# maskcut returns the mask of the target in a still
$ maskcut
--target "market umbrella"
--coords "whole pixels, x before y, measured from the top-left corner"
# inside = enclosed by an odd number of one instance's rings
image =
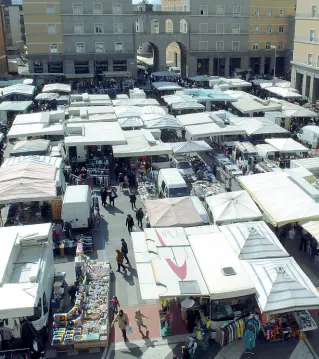
[[[189,308],[193,307],[193,306],[195,303],[195,301],[191,299],[188,298],[186,299],[181,302],[181,306],[184,308]]]

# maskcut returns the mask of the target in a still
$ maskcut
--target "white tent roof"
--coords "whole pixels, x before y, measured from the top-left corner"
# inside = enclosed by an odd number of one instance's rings
[[[49,135],[63,135],[64,133],[63,125],[61,124],[55,124],[48,126],[41,124],[37,123],[39,124],[23,125],[13,125],[9,131],[7,135],[8,139],[19,138],[31,137],[35,137]]]
[[[70,93],[71,91],[71,86],[67,84],[54,83],[52,84],[48,84],[43,87],[42,91],[43,93],[52,92],[63,92]]]
[[[175,83],[171,82],[153,82],[152,85],[156,90],[161,91],[168,91],[166,90],[175,91],[182,90],[182,87]]]
[[[187,197],[169,198],[160,199],[156,200],[146,200],[145,205],[148,215],[150,222],[152,228],[159,227],[172,227],[195,226],[203,224],[203,221],[199,215],[190,196]]]
[[[307,220],[315,219],[319,217],[319,206],[302,188],[295,184],[285,172],[272,172],[268,173],[258,174],[247,176],[236,177],[243,188],[245,188],[261,209],[268,220],[275,226],[279,226],[280,227],[286,224]]]
[[[291,256],[286,258],[266,259],[243,261],[246,270],[254,284],[257,292],[256,298],[260,308],[263,313],[268,314],[282,313],[299,310],[314,309],[319,309],[319,293],[310,280]]]
[[[240,99],[251,99],[251,95],[248,93],[243,91],[235,90],[226,90],[225,93],[231,96],[235,99],[237,100]]]
[[[131,98],[129,99],[120,99],[112,100],[112,103],[114,107],[121,106],[137,106],[141,107],[146,106],[160,106],[159,102],[155,99],[149,98]]]
[[[37,112],[39,113],[20,114],[16,116],[13,125],[23,125],[38,124],[42,124],[49,125],[50,121],[50,113],[48,112]]]
[[[171,154],[172,152],[170,145],[167,143],[163,143],[160,141],[156,141],[155,139],[149,130],[137,130],[133,131],[125,131],[124,133],[126,144],[118,145],[113,146],[113,151],[114,157],[125,157],[146,156],[166,154]]]
[[[228,225],[223,225],[219,227],[219,230],[226,235],[227,239],[235,252],[240,259],[244,260],[279,257],[288,257],[289,255],[275,235],[264,221],[257,221],[255,222],[250,222],[236,223]]]
[[[230,126],[220,127],[215,123],[205,123],[207,124],[186,126],[185,129],[189,135],[191,139],[203,138],[213,136],[229,135],[240,134],[245,134],[245,131],[243,127],[238,125]]]
[[[67,124],[67,131],[71,134],[65,138],[64,142],[67,146],[71,146],[82,145],[86,146],[89,145],[113,145],[126,144],[126,141],[123,130],[121,128],[118,122],[97,122],[93,123],[73,124]],[[80,129],[81,133],[82,134],[78,135]],[[72,134],[73,129],[75,134]]]
[[[88,116],[94,115],[107,114],[113,114],[115,113],[115,109],[111,106],[91,106],[86,108]],[[79,112],[81,108],[78,108]],[[69,110],[70,112],[70,109]],[[79,113],[80,115],[80,112]]]
[[[174,103],[187,102],[197,102],[197,100],[193,97],[189,95],[184,94],[181,94],[177,95],[170,95],[162,96],[162,97],[164,101],[167,105],[170,105]]]
[[[49,149],[50,142],[49,140],[41,139],[36,139],[34,140],[18,141],[14,146],[10,154],[17,154],[21,153],[22,154],[34,152],[45,152]]]
[[[116,106],[118,107],[114,107],[115,115],[119,118],[138,117],[143,114],[145,113],[144,110],[146,108],[134,106]]]
[[[242,126],[242,128],[244,128],[247,135],[273,134],[290,133],[287,130],[265,118],[249,118],[235,117],[230,119],[231,123]]]
[[[270,139],[265,139],[265,142],[269,144],[274,147],[277,151],[284,153],[308,152],[309,152],[309,149],[291,138],[272,138]]]
[[[180,129],[184,126],[179,122],[179,120],[172,116],[162,116],[154,115],[158,117],[157,118],[149,119],[146,121],[144,121],[146,128],[151,129]],[[148,115],[144,115],[145,116],[150,116]],[[142,120],[143,118],[143,116],[142,115]]]
[[[271,93],[272,93],[284,98],[300,98],[302,97],[296,89],[291,88],[273,87],[266,87],[265,89]]]
[[[49,93],[42,93],[38,94],[35,98],[35,100],[40,101],[50,101],[55,100],[59,98],[59,94],[55,93],[51,93],[47,92]]]
[[[176,116],[176,117],[183,125],[184,126],[195,125],[208,123],[212,123],[213,121],[212,119],[207,112],[200,112],[202,113],[197,113],[181,115]]]
[[[2,94],[3,96],[7,96],[15,94],[22,95],[31,96],[33,95],[35,90],[35,86],[31,85],[19,84],[18,85],[14,85],[6,87],[2,89]]]
[[[221,81],[222,85],[221,84],[221,88],[224,83],[226,85],[230,88],[231,87],[235,88],[246,87],[250,87],[253,85],[249,82],[245,81],[241,79],[233,78],[228,79],[224,78],[222,78]]]
[[[250,98],[240,99],[236,102],[232,102],[232,105],[241,112],[244,113],[264,112],[271,111],[281,110],[281,104],[274,102],[266,100],[262,100],[259,98],[252,96]]]
[[[173,116],[165,113],[165,114],[148,113],[140,116],[140,117],[145,124],[149,121],[160,121],[171,120],[175,120],[177,119]]]
[[[155,300],[161,297],[171,297],[193,295],[199,295],[208,296],[209,294],[204,280],[186,236],[183,228],[175,227],[169,228],[145,229],[144,232],[132,232],[132,238],[133,246],[142,299],[146,300],[150,299]]]
[[[144,127],[144,123],[141,119],[140,117],[130,117],[126,118],[122,117],[124,118],[119,118],[118,121],[122,129],[123,128],[137,128]]]
[[[313,157],[315,158],[311,158],[299,159],[291,160],[292,167],[304,167],[313,173],[319,173],[319,157]]]
[[[151,106],[144,106],[143,109],[143,113],[146,114],[154,114],[163,115],[167,115],[167,114],[163,108],[158,106],[153,106],[149,105]]]
[[[212,151],[212,148],[204,141],[190,141],[186,142],[180,142],[170,143],[172,150],[174,154],[183,153],[199,152]]]
[[[216,224],[238,222],[252,220],[257,220],[262,218],[262,215],[257,206],[246,191],[238,191],[234,192],[227,192],[223,193],[213,196],[206,197],[205,200],[213,216],[214,223]]]
[[[171,104],[171,108],[174,110],[193,109],[205,109],[205,107],[203,104],[191,101],[192,102],[185,102],[173,103]]]
[[[270,98],[270,101],[276,102],[282,106],[282,112],[285,116],[298,118],[307,117],[311,118],[316,117],[318,117],[318,114],[308,109],[298,105],[299,104],[292,103],[284,100],[280,100],[272,98]]]
[[[223,233],[211,233],[207,234],[203,234],[190,236],[188,238],[196,259],[209,291],[212,300],[217,300],[233,298],[248,295],[254,294],[255,290],[254,285],[245,270],[240,260],[235,253]],[[227,268],[232,268],[235,273],[234,275],[225,275],[222,270]]]

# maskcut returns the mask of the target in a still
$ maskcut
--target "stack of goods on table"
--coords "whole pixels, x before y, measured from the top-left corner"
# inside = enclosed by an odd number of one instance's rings
[[[267,341],[271,341],[285,340],[291,337],[295,337],[299,335],[299,331],[298,326],[292,312],[291,313],[287,313],[272,315],[268,318],[264,315],[262,315],[262,330]]]
[[[155,183],[153,182],[139,182],[138,185],[138,192],[142,201],[148,200],[151,199],[156,199],[156,192]]]
[[[317,329],[317,325],[315,321],[307,310],[302,310],[304,311],[297,311],[293,312],[294,319],[295,319],[298,325],[299,329],[303,332],[307,331],[311,331]]]
[[[219,194],[225,192],[225,191],[221,185],[217,180],[213,180],[212,182],[204,181],[197,181],[193,183],[192,184],[192,194],[195,195],[199,197],[199,199],[204,200],[206,197]]]

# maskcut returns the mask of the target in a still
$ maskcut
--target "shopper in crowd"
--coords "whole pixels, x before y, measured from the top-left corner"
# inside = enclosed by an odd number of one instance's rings
[[[143,317],[145,317],[138,308],[135,313],[135,321],[137,325],[139,330],[141,330],[141,327],[143,327],[147,329],[147,327],[143,322]]]
[[[75,303],[76,297],[76,293],[78,289],[78,288],[75,284],[74,282],[74,285],[70,286],[69,290],[68,288],[68,293],[70,297],[70,301],[73,306]]]
[[[129,214],[128,213],[126,220],[126,226],[128,227],[128,231],[130,234],[133,230],[134,225],[134,221],[131,215]]]
[[[116,251],[116,260],[118,267],[117,273],[118,272],[120,272],[120,270],[122,267],[124,272],[126,270],[126,267],[123,265],[124,257],[123,253],[118,249]]]
[[[107,206],[106,205],[107,195],[107,191],[104,185],[102,185],[100,192],[102,204],[103,207]]]
[[[130,201],[132,208],[132,210],[137,209],[136,205],[136,201],[137,199],[135,194],[131,192],[130,195]]]
[[[185,346],[183,346],[182,349],[182,359],[190,359],[191,357],[190,353],[189,352],[187,347]]]
[[[115,322],[118,322],[118,326],[119,328],[122,332],[122,334],[124,341],[126,341],[128,340],[126,332],[126,328],[129,324],[129,319],[127,314],[122,311],[124,310],[121,309],[114,319],[111,325],[111,327],[114,327]]]
[[[143,221],[144,213],[142,209],[143,208],[139,208],[139,209],[136,213],[136,217],[138,225],[142,230],[143,228]]]
[[[123,190],[125,179],[125,177],[123,173],[119,173],[119,187],[122,192]]]
[[[296,232],[294,226],[292,226],[288,233],[288,236],[290,240],[294,240],[296,235]]]
[[[305,234],[303,230],[303,232],[300,239],[300,245],[299,250],[302,251],[302,249],[305,253],[307,249],[308,236],[306,232]]]
[[[126,242],[124,238],[122,238],[121,241],[121,252],[122,252],[124,257],[126,261],[126,264],[129,264],[129,260],[127,256],[128,254],[128,247]]]
[[[112,307],[114,314],[117,314],[118,312],[118,307],[120,307],[120,304],[118,299],[117,296],[113,296],[113,297],[110,302],[111,302]]]
[[[116,182],[118,181],[120,172],[121,171],[120,169],[120,165],[119,167],[118,163],[116,163],[114,169],[115,176],[116,178]]]
[[[111,207],[111,204],[114,208],[114,203],[116,197],[117,199],[117,195],[114,189],[115,188],[111,188],[109,194],[109,203]]]

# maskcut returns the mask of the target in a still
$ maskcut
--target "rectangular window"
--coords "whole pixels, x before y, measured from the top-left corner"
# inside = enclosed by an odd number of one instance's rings
[[[270,50],[272,45],[271,42],[266,42],[265,49]]]
[[[316,5],[312,5],[311,12],[311,16],[312,18],[316,18],[316,13],[317,9]]]
[[[122,34],[123,32],[123,23],[114,23],[113,27],[114,29],[114,33],[117,34]]]
[[[216,50],[219,51],[223,51],[224,49],[224,41],[216,41]]]
[[[76,43],[76,53],[84,53],[85,51],[85,43]]]
[[[46,14],[55,14],[55,5],[51,4],[46,4]]]
[[[281,8],[279,11],[279,16],[285,16],[285,8]]]
[[[284,25],[279,25],[278,29],[279,33],[284,33]]]
[[[242,14],[241,13],[241,6],[233,6],[233,14],[234,16]]]
[[[216,10],[216,14],[219,15],[224,15],[225,13],[225,5],[217,5]]]
[[[240,33],[240,24],[233,24],[232,27],[232,33]]]
[[[78,15],[82,14],[83,12],[82,8],[82,4],[76,3],[78,4],[73,4],[73,14]]]
[[[259,7],[255,7],[254,10],[254,15],[256,16],[260,16],[260,8]]]
[[[283,50],[284,48],[284,41],[279,41],[278,46],[278,50]]]
[[[224,32],[224,24],[222,23],[217,23],[216,26],[216,33],[219,34],[223,34]]]
[[[208,33],[208,24],[206,23],[201,23],[200,26],[200,33]]]
[[[114,48],[116,53],[123,53],[124,51],[123,42],[115,42],[114,44]]]
[[[319,54],[317,57],[317,67],[319,67]]]
[[[254,50],[258,50],[259,48],[259,43],[255,42],[254,42],[252,46],[253,51]]]
[[[315,30],[311,29],[310,31],[309,29],[309,42],[314,42],[315,40]]]
[[[103,13],[102,4],[100,3],[93,3],[93,14],[101,14]]]
[[[48,24],[48,34],[56,34],[57,30],[56,32],[56,24]]]
[[[260,27],[257,23],[255,26],[254,24],[254,33],[259,33]]]
[[[101,23],[95,23],[94,26],[94,33],[99,34],[103,33],[103,24]]]
[[[313,54],[312,53],[308,53],[307,61],[308,60],[307,62],[308,66],[312,66],[313,58]]]
[[[112,4],[113,14],[120,15],[122,14],[122,4],[119,4],[115,3],[117,4]]]
[[[113,71],[127,71],[127,61],[125,60],[114,60],[113,63]]]
[[[201,16],[202,15],[208,15],[208,6],[206,5],[201,5],[199,11]]]
[[[80,23],[75,23],[74,26],[74,33],[77,34],[83,34],[84,32],[84,25]]]
[[[208,42],[206,41],[199,41],[199,51],[207,51],[208,49]]]
[[[273,15],[273,8],[268,8],[267,12],[267,16],[272,17]]]
[[[272,33],[272,25],[267,25],[267,33]]]
[[[50,44],[49,47],[50,53],[58,53],[58,44]]]
[[[239,51],[240,49],[240,42],[238,41],[233,41],[232,44],[232,50],[235,51]]]
[[[96,42],[95,45],[95,52],[98,53],[103,53],[105,52],[104,43],[105,42]]]

